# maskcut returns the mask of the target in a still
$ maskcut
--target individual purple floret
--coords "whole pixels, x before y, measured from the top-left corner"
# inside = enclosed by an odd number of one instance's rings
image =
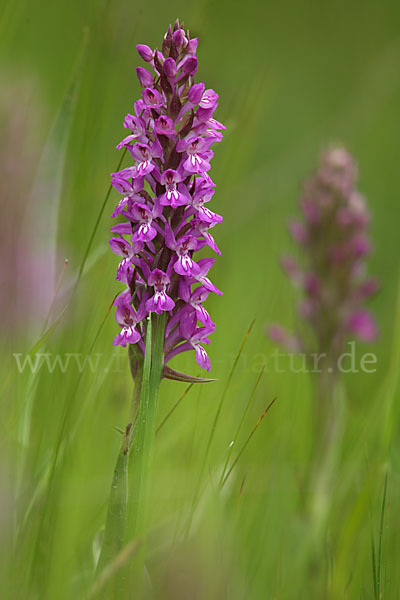
[[[137,46],[138,53],[151,69],[137,67],[138,79],[143,89],[141,98],[134,103],[134,113],[126,116],[123,124],[129,133],[116,147],[126,148],[133,160],[133,164],[112,175],[112,185],[123,196],[111,216],[123,219],[111,229],[113,236],[109,242],[113,252],[122,258],[117,271],[117,279],[127,286],[114,303],[117,308],[116,319],[122,330],[114,339],[114,345],[134,344],[139,353],[145,353],[145,323],[149,313],[166,314],[164,364],[183,351],[195,350],[197,364],[210,371],[210,361],[202,344],[209,344],[208,336],[215,330],[215,326],[203,304],[210,292],[222,294],[207,277],[214,259],[195,259],[195,252],[208,245],[215,253],[221,254],[210,231],[223,218],[205,206],[213,197],[215,185],[208,174],[213,153],[211,146],[222,139],[223,125],[212,117],[218,105],[218,96],[214,90],[206,89],[204,83],[195,83],[197,38],[191,39],[178,20],[165,34],[160,52],[142,44]],[[172,370],[164,366],[164,376],[171,375]]]
[[[276,324],[269,328],[269,337],[292,352],[327,354],[327,364],[334,365],[350,336],[371,343],[377,336],[377,328],[373,317],[364,307],[365,300],[378,290],[377,281],[366,275],[366,258],[372,246],[368,235],[369,216],[364,199],[356,188],[358,176],[357,167],[353,158],[341,147],[331,149],[323,154],[316,174],[306,182],[300,202],[303,219],[290,223],[289,229],[294,240],[301,247],[303,260],[300,265],[292,256],[285,256],[280,263],[295,286],[300,288],[303,297],[298,306],[302,324],[308,324],[303,333],[292,335]]]

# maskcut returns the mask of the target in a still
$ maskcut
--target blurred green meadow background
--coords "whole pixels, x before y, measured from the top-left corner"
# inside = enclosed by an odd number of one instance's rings
[[[111,174],[121,157],[115,147],[123,136],[122,120],[141,92],[134,68],[142,63],[134,49],[137,42],[159,47],[167,25],[179,17],[200,41],[198,79],[221,94],[216,117],[228,126],[224,141],[216,148],[211,175],[218,187],[211,208],[225,217],[214,233],[222,252],[213,269],[212,280],[225,294],[207,299],[207,307],[217,325],[209,351],[216,383],[191,388],[163,425],[163,420],[187,388],[186,383],[162,382],[151,500],[146,589],[149,597],[193,599],[399,598],[400,594],[400,444],[399,425],[400,303],[399,298],[400,6],[396,1],[315,2],[162,1],[38,0],[3,0],[0,16],[1,330],[0,509],[1,599],[76,599],[93,597],[92,580],[120,438],[119,430],[127,425],[132,388],[126,352],[111,345],[117,328],[109,306],[121,286],[114,280],[117,260],[108,247],[110,215],[118,197],[113,191],[101,213]],[[315,166],[322,148],[336,142],[344,144],[360,164],[360,189],[369,201],[374,252],[368,264],[381,281],[381,292],[369,305],[378,318],[380,336],[377,344],[356,346],[357,361],[367,351],[377,355],[376,373],[350,373],[344,378],[346,423],[325,525],[318,536],[304,510],[304,491],[313,447],[313,383],[307,373],[277,372],[272,357],[275,348],[264,333],[271,320],[293,325],[295,295],[278,264],[279,254],[293,248],[285,224],[296,213],[301,184]],[[234,436],[263,365],[265,369],[230,457],[234,460],[272,398],[278,397],[246,446],[221,492],[218,483]],[[30,351],[33,361],[38,352],[70,361],[34,369],[18,367]],[[195,375],[200,374],[192,352],[176,361],[177,367]],[[222,397],[223,401],[209,454],[204,455]],[[235,358],[254,319],[254,324],[229,382]],[[83,261],[99,214],[100,219],[82,271]],[[382,503],[387,474],[387,495]]]

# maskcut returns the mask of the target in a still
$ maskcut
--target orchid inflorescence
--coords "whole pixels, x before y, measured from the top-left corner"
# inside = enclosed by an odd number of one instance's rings
[[[336,359],[350,335],[362,341],[373,341],[377,335],[377,328],[373,317],[364,307],[365,300],[377,291],[378,285],[376,280],[367,276],[365,260],[371,249],[371,243],[368,234],[369,216],[363,196],[357,190],[358,171],[354,160],[343,148],[337,147],[329,150],[322,155],[319,167],[314,176],[307,181],[300,201],[303,219],[290,222],[289,228],[293,238],[302,249],[303,261],[302,268],[292,256],[283,257],[281,264],[293,283],[302,290],[303,297],[298,306],[298,311],[303,323],[309,325],[302,334],[291,335],[278,325],[269,327],[269,337],[293,352],[325,352],[331,361]]]
[[[207,245],[216,253],[221,254],[209,230],[223,219],[206,206],[213,196],[215,185],[208,174],[213,153],[211,149],[212,143],[221,141],[223,125],[212,117],[218,103],[218,96],[214,90],[205,88],[204,83],[193,83],[197,67],[196,52],[199,39],[191,38],[178,21],[169,27],[163,41],[161,51],[153,50],[145,45],[138,45],[137,50],[142,59],[152,67],[154,74],[141,67],[137,67],[137,74],[143,90],[141,98],[134,103],[134,113],[125,116],[124,127],[131,133],[118,144],[117,149],[126,148],[135,164],[112,174],[112,185],[123,197],[111,216],[124,219],[112,228],[111,249],[122,258],[118,268],[117,279],[126,285],[126,289],[115,299],[116,319],[122,329],[114,339],[114,345],[134,344],[144,356],[146,319],[150,313],[166,314],[164,350],[164,365],[180,352],[195,349],[197,364],[210,371],[210,361],[202,344],[209,344],[208,336],[215,330],[215,326],[203,304],[210,292],[221,294],[207,276],[215,259],[205,258],[195,261],[192,254]]]

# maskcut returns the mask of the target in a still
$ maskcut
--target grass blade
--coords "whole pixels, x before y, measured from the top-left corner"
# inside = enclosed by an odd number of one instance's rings
[[[112,190],[112,185],[110,183],[98,214],[92,231],[80,266],[77,278],[74,289],[71,295],[74,295],[81,280],[85,267],[90,251],[102,217],[109,198]],[[119,171],[121,167],[127,151],[126,147],[121,155],[121,156],[115,171]]]
[[[261,415],[249,435],[238,454],[233,462],[224,479],[221,485],[221,489],[224,486],[231,473],[242,455],[251,439],[264,418],[272,406],[275,402],[277,398],[274,398],[267,407]]]
[[[373,535],[371,535],[371,546],[372,568],[373,576],[374,596],[375,600],[379,599],[378,591],[377,578],[376,558],[375,551],[375,547]]]
[[[240,358],[248,339],[255,321],[253,320],[248,329],[245,335],[237,355],[235,359],[217,409],[212,426],[208,440],[203,460],[200,469],[198,481],[193,498],[185,533],[186,538],[189,534],[194,512],[198,501],[201,484],[205,470],[210,450],[212,444],[219,419],[227,394],[232,379]]]
[[[59,209],[61,202],[68,143],[86,58],[89,38],[87,29],[85,31],[73,76],[56,116],[49,135],[44,146],[32,192],[31,201],[28,205],[27,221],[30,227],[34,229],[37,248],[32,251],[37,253],[42,262],[46,262],[46,270],[49,275],[48,298],[54,297],[56,286],[56,270]]]
[[[380,520],[379,539],[378,550],[377,573],[377,586],[378,598],[382,597],[381,596],[381,571],[382,551],[383,529],[385,511],[386,507],[387,485],[388,483],[388,471],[385,476],[384,488],[382,502]]]
[[[225,476],[226,470],[230,460],[231,455],[235,446],[244,422],[255,395],[257,389],[263,375],[265,369],[265,365],[261,371],[257,379],[247,404],[243,413],[237,430],[235,434],[232,442],[229,447],[229,449],[220,480],[220,484],[221,486]]]
[[[166,422],[170,417],[188,393],[193,386],[194,384],[195,383],[191,383],[186,389],[176,402],[163,419],[158,426],[156,430],[156,434],[158,434],[162,427],[164,426]]]

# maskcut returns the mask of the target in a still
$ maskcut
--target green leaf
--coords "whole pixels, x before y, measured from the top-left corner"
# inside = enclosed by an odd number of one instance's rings
[[[208,383],[215,382],[217,379],[195,377],[175,370],[171,368],[166,365],[164,365],[162,369],[162,377],[171,380],[189,383]]]
[[[109,501],[104,535],[101,552],[96,571],[97,574],[101,573],[104,569],[121,551],[123,547],[126,523],[127,504],[128,496],[128,461],[129,439],[131,424],[129,424],[124,433],[114,473],[111,489]],[[112,596],[112,589],[115,585],[113,580],[107,582],[107,590],[110,596]]]
[[[137,539],[141,544],[133,565],[124,569],[119,578],[118,597],[129,599],[134,588],[136,596],[140,597],[144,570],[145,550],[145,543],[148,525],[149,507],[149,494],[153,459],[159,387],[161,381],[165,324],[165,314],[158,316],[148,317],[147,321],[146,342],[146,349],[143,367],[143,373],[139,411],[130,453],[128,473],[129,479],[129,490],[125,539],[125,544],[128,545],[132,539]],[[154,324],[154,340],[152,333]]]
[[[26,217],[35,234],[36,247],[32,251],[37,254],[46,265],[46,270],[50,276],[51,298],[56,288],[57,274],[57,247],[59,212],[62,196],[63,182],[69,138],[86,59],[88,43],[88,31],[85,29],[83,39],[73,76],[54,121],[41,156]]]

